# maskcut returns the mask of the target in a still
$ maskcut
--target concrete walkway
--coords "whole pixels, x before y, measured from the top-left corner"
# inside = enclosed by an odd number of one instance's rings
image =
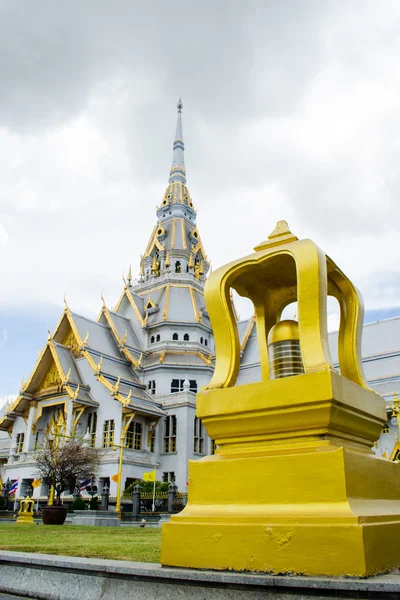
[[[263,574],[223,572],[161,567],[157,564],[119,561],[0,551],[0,592],[38,599],[57,600],[125,600],[129,598],[141,600],[153,600],[157,598],[184,598],[188,600],[259,600],[269,598],[291,600],[334,598],[350,599],[355,598],[400,598],[400,576],[398,572],[364,579],[319,577],[277,576]]]

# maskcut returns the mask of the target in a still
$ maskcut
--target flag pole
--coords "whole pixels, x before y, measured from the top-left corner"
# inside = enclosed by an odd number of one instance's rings
[[[156,468],[154,471],[154,477],[153,492],[153,496],[152,511],[154,514],[155,510],[155,497],[156,479]]]

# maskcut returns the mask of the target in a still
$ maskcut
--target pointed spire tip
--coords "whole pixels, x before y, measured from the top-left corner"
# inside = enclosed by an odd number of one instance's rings
[[[183,105],[181,97],[180,97],[178,101],[177,107],[178,111],[178,113],[181,113],[183,108]]]

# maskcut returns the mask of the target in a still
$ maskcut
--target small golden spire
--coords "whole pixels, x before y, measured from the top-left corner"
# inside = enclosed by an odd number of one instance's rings
[[[191,250],[189,259],[188,264],[189,269],[194,267],[194,257],[192,252]]]
[[[70,379],[71,371],[71,367],[68,371],[68,373],[66,375],[64,382],[64,384],[68,383]]]
[[[118,393],[120,385],[120,378],[121,380],[120,376],[119,376],[115,385],[113,388],[113,393],[114,395]]]
[[[127,283],[128,287],[131,287],[132,285],[132,276],[131,265],[129,265],[128,273],[127,278]]]
[[[154,254],[152,265],[152,273],[154,273],[157,277],[159,274],[159,262],[156,254]]]
[[[103,305],[104,308],[106,308],[106,304],[103,293],[103,289],[101,293],[101,298]]]
[[[199,270],[199,274],[202,275],[205,273],[204,261],[202,260],[201,259]]]
[[[101,370],[102,366],[103,357],[101,355],[100,360],[96,367],[96,374],[99,374]]]
[[[168,250],[166,254],[165,262],[165,266],[166,268],[170,267],[171,262],[170,261],[170,251]]]

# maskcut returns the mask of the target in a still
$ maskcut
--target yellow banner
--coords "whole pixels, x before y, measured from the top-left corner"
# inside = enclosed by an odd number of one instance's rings
[[[41,483],[40,479],[35,479],[35,481],[32,481],[32,487],[35,488],[39,487],[39,486]]]
[[[114,475],[111,478],[111,480],[117,483],[118,483],[119,479],[119,475],[118,473]]]
[[[143,480],[152,482],[156,481],[156,470],[152,471],[143,473]]]

